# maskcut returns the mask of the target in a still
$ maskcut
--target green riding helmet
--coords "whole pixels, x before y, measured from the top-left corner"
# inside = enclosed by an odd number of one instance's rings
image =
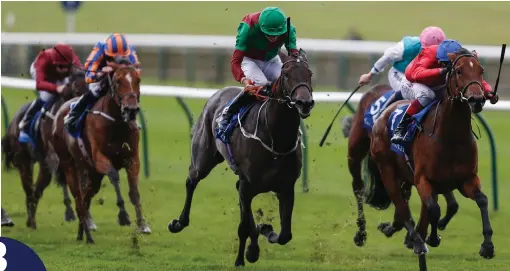
[[[286,17],[281,9],[277,7],[267,7],[261,12],[259,20],[261,31],[265,34],[269,36],[277,36],[285,34],[287,32]]]

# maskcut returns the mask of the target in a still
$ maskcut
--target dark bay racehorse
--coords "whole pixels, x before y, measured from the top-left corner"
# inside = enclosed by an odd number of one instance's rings
[[[233,131],[229,147],[215,138],[215,120],[228,102],[243,90],[237,87],[225,87],[209,98],[193,130],[191,157],[191,163],[186,181],[186,201],[180,217],[170,222],[168,228],[173,233],[179,232],[189,225],[191,205],[193,194],[199,182],[206,177],[215,166],[226,160],[239,178],[236,184],[239,196],[241,219],[238,229],[239,249],[235,265],[244,266],[244,252],[247,238],[250,237],[251,242],[246,251],[246,259],[253,264],[259,257],[258,235],[263,234],[271,243],[286,244],[292,239],[291,223],[294,201],[294,185],[300,174],[302,163],[302,155],[300,145],[300,119],[308,117],[314,105],[311,82],[312,73],[309,69],[304,51],[300,50],[299,56],[290,58],[280,53],[283,63],[281,74],[274,84],[272,97],[264,102],[257,101],[245,116],[244,123],[239,122],[240,128]],[[278,235],[270,225],[255,225],[251,207],[252,200],[257,194],[274,191],[278,198],[281,223],[281,231]]]
[[[395,224],[403,224],[410,234],[415,254],[426,254],[428,249],[423,240],[426,238],[429,221],[431,226],[431,233],[427,240],[428,244],[434,247],[440,245],[440,238],[437,233],[438,224],[440,215],[440,208],[437,202],[437,195],[447,193],[457,188],[465,196],[475,201],[480,209],[482,220],[484,241],[478,254],[485,258],[494,258],[494,246],[491,239],[493,231],[491,227],[488,215],[488,201],[486,195],[481,191],[480,180],[478,173],[478,157],[476,139],[472,134],[471,117],[471,112],[476,113],[481,112],[485,101],[484,91],[482,84],[483,69],[476,57],[467,50],[463,49],[459,53],[448,55],[452,63],[452,68],[447,75],[446,92],[437,104],[430,105],[430,113],[426,115],[416,137],[409,147],[410,153],[414,166],[414,175],[403,157],[390,150],[390,143],[388,131],[388,122],[390,115],[396,116],[407,102],[398,102],[389,107],[375,124],[373,131],[374,137],[371,148],[372,157],[380,170],[382,181],[391,199],[396,207]],[[410,215],[409,207],[400,194],[400,185],[395,179],[402,179],[416,187],[422,203],[420,219],[415,231]]]
[[[56,121],[53,126],[53,140],[56,153],[59,159],[59,167],[63,169],[68,184],[76,202],[76,211],[79,217],[78,240],[83,240],[83,235],[85,231],[87,243],[94,243],[89,229],[87,215],[91,200],[99,191],[103,177],[107,175],[115,189],[117,196],[117,205],[120,209],[118,217],[119,225],[131,225],[120,191],[119,176],[118,170],[125,167],[128,178],[130,202],[135,206],[138,230],[143,233],[151,233],[151,229],[147,225],[143,216],[138,187],[138,178],[140,165],[139,156],[139,131],[136,119],[137,113],[139,112],[140,86],[141,79],[134,65],[126,63],[108,63],[114,69],[104,82],[108,82],[106,88],[108,94],[100,98],[85,114],[81,135],[75,138],[67,132],[63,124],[63,118],[68,113],[70,106],[76,99],[70,100],[63,105],[56,115]],[[83,194],[82,185],[86,188]]]
[[[379,100],[385,95],[389,95],[391,90],[390,86],[381,84],[374,86],[363,95],[351,120],[344,118],[344,134],[348,139],[348,165],[350,173],[353,179],[352,184],[353,191],[357,201],[358,217],[357,222],[358,230],[355,235],[354,242],[357,246],[363,246],[367,239],[366,223],[363,204],[365,199],[370,205],[379,210],[383,210],[389,207],[391,201],[381,180],[378,168],[374,163],[370,155],[369,151],[373,136],[372,132],[368,130],[364,127],[365,112],[370,109],[374,115],[378,113],[382,106],[385,99]],[[439,224],[441,230],[444,230],[451,219],[456,213],[459,207],[452,191],[444,195],[447,203],[447,211],[445,217],[440,220]],[[385,222],[378,225],[378,229],[390,238],[396,231],[403,229],[403,225],[392,225],[392,223]],[[411,194],[411,185],[400,180],[402,188],[402,195],[406,203],[409,199]],[[365,184],[362,177],[363,173],[372,180],[373,184]],[[409,236],[406,236],[405,244],[408,248],[412,248],[412,244],[409,240]],[[366,185],[373,185],[367,189]],[[379,104],[375,101],[381,101]]]
[[[64,203],[66,207],[65,216],[65,221],[71,221],[75,219],[64,176],[61,171],[52,172],[48,163],[48,156],[51,152],[48,143],[51,137],[52,125],[56,112],[64,102],[74,97],[80,96],[87,91],[85,80],[84,72],[75,69],[69,78],[67,86],[62,94],[58,95],[52,103],[43,107],[39,121],[39,125],[34,125],[37,134],[35,148],[24,143],[18,141],[19,130],[18,125],[23,117],[31,102],[24,104],[15,114],[8,128],[7,133],[2,139],[2,152],[4,156],[5,169],[10,169],[11,162],[19,171],[22,184],[26,197],[27,219],[27,226],[36,230],[36,221],[35,216],[38,203],[46,187],[50,184],[53,173],[56,173],[56,180],[58,185],[62,186],[64,197]],[[33,167],[35,162],[39,163],[39,171],[37,181],[34,189],[33,182]]]

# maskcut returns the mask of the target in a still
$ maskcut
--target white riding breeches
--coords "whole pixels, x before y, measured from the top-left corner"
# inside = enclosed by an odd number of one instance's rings
[[[392,67],[388,72],[388,80],[390,85],[394,91],[398,91],[401,90],[401,87],[402,83],[404,78],[405,80],[405,74],[399,71]]]
[[[269,85],[275,81],[280,75],[282,66],[283,65],[279,56],[278,55],[268,61],[257,60],[248,57],[244,57],[242,62],[241,67],[247,79],[254,81],[254,84],[258,86],[264,86]]]
[[[416,98],[423,107],[424,107],[431,103],[436,97],[435,91],[423,84],[417,83],[413,83],[409,81],[404,77],[402,81],[401,87],[401,91],[404,99],[414,101]]]
[[[38,90],[40,99],[45,102],[49,102],[55,99],[58,94],[56,92],[52,92],[45,90]],[[32,79],[36,80],[36,71],[34,66],[34,62],[33,61],[30,67],[30,74]],[[59,85],[67,83],[69,79],[67,78],[65,78],[65,79],[61,81],[57,81],[57,83],[55,84]]]

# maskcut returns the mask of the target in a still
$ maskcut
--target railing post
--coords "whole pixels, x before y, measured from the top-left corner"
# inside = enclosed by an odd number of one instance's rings
[[[337,70],[338,68],[337,79],[337,89],[342,90],[344,90],[348,88],[348,81],[349,65],[349,61],[348,57],[343,54],[339,54],[338,57]]]
[[[225,61],[226,55],[224,50],[222,49],[216,49],[215,51],[214,49],[215,55],[215,64],[214,68],[216,72],[215,77],[215,83],[219,85],[221,85],[225,83],[225,72],[224,74],[225,68]]]
[[[9,123],[8,108],[2,94],[1,99],[2,111],[5,133],[7,132],[9,125]]]
[[[300,123],[300,128],[302,132],[302,140],[303,144],[302,153],[303,157],[302,180],[302,189],[305,194],[309,191],[308,182],[308,138],[307,133],[306,126],[303,120],[301,118]]]
[[[474,114],[475,116],[480,122],[487,133],[489,140],[490,147],[491,151],[491,167],[493,198],[493,207],[494,211],[497,211],[499,207],[498,200],[498,187],[497,164],[497,160],[496,145],[493,133],[488,124],[481,114]]]
[[[186,76],[188,83],[192,83],[191,84],[195,83],[196,78],[195,59],[195,50],[191,48],[187,48],[186,51],[185,55],[186,63]]]
[[[141,125],[142,133],[142,143],[144,151],[143,152],[144,172],[145,177],[148,178],[150,175],[149,160],[149,156],[148,151],[149,153],[148,142],[148,135],[146,123],[146,120],[142,110],[140,110],[139,113]]]

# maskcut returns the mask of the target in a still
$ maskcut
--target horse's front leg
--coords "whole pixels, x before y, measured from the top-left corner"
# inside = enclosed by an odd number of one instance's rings
[[[131,203],[134,205],[136,214],[137,220],[138,231],[142,233],[149,234],[151,233],[151,230],[144,218],[142,212],[142,207],[140,198],[140,194],[138,188],[138,178],[139,174],[140,166],[138,155],[134,155],[136,156],[132,158],[132,162],[128,164],[127,171],[128,180],[129,188],[129,195]]]
[[[457,212],[459,207],[459,206],[452,191],[444,195],[447,205],[447,209],[445,217],[441,219],[440,220],[438,224],[438,229],[440,230],[444,230],[450,221]]]
[[[260,233],[265,236],[270,243],[277,243],[281,245],[285,245],[292,240],[292,232],[291,230],[294,201],[294,187],[291,188],[285,191],[286,192],[276,193],[279,201],[279,209],[281,221],[281,231],[279,235],[275,232],[273,230],[272,226],[268,224],[264,224],[260,226]]]
[[[258,243],[258,235],[259,235],[253,216],[251,205],[254,195],[249,187],[249,182],[239,180],[238,182],[237,189],[239,193],[239,201],[241,220],[238,229],[239,246],[238,253],[235,263],[235,267],[244,266],[244,253],[247,238],[250,237],[250,243],[246,251],[246,258],[250,263],[254,263],[259,259],[260,249]]]
[[[427,229],[430,222],[431,230],[430,236],[426,240],[427,244],[431,245],[433,247],[439,246],[440,242],[440,237],[437,232],[438,227],[438,222],[440,218],[440,207],[437,201],[437,195],[434,191],[431,185],[426,176],[422,175],[415,175],[415,182],[418,193],[421,199],[421,212],[419,220],[417,227],[417,231],[421,238],[414,241],[419,243],[422,249],[421,251],[416,251],[416,245],[415,248],[415,254],[425,254],[428,252],[428,248],[421,246],[421,241],[427,237]]]
[[[492,259],[495,255],[494,250],[494,246],[492,240],[493,230],[490,223],[488,212],[488,201],[487,197],[481,190],[480,184],[480,180],[478,176],[474,176],[473,180],[471,182],[465,183],[461,191],[463,195],[475,201],[480,209],[482,220],[484,241],[481,246],[479,253],[481,256],[487,259]]]
[[[124,204],[124,200],[121,194],[120,188],[119,175],[118,171],[114,168],[110,160],[99,150],[94,150],[95,145],[91,143],[93,156],[93,160],[95,164],[96,171],[101,174],[106,175],[109,177],[111,183],[114,187],[116,193],[117,199],[117,205],[119,208],[118,221],[119,225],[123,226],[127,226],[131,224],[129,217]]]

